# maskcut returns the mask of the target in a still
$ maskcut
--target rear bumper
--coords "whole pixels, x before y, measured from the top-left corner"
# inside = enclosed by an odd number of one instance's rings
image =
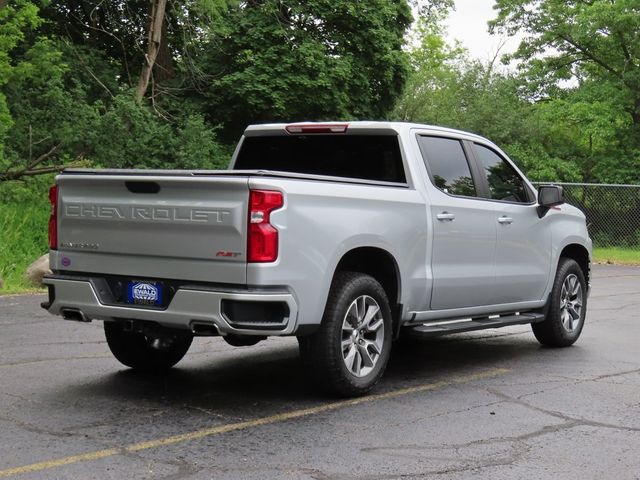
[[[87,321],[123,319],[155,322],[163,327],[185,329],[196,332],[206,326],[213,327],[221,335],[231,334],[268,336],[273,335],[291,335],[296,331],[298,307],[294,297],[289,291],[245,291],[216,289],[201,287],[186,287],[178,289],[166,309],[151,308],[103,303],[96,289],[96,283],[88,278],[74,278],[63,275],[51,275],[44,278],[43,283],[49,287],[49,301],[41,305],[52,314],[73,317]],[[231,318],[232,313],[240,315],[244,318]],[[260,312],[264,312],[264,318],[260,318]],[[274,311],[282,313],[274,315]]]

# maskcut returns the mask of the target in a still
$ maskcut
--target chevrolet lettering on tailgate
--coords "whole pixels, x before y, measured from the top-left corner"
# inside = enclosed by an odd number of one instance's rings
[[[64,205],[64,216],[71,217],[109,219],[151,221],[197,222],[200,223],[224,223],[227,218],[231,215],[231,211],[191,208],[182,208],[178,207],[170,208],[150,206],[132,206],[128,207],[98,204],[74,203],[69,203]]]

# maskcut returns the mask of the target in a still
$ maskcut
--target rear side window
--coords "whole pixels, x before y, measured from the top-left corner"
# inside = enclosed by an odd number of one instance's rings
[[[479,144],[475,144],[475,152],[486,175],[489,188],[490,198],[505,201],[523,203],[528,203],[529,199],[527,193],[527,189],[523,180],[513,167],[492,150]]]
[[[406,183],[406,179],[397,136],[369,135],[292,135],[290,136],[274,136],[246,137],[243,142],[234,167],[237,170],[268,170],[371,180],[402,183]]]
[[[423,156],[432,180],[436,187],[448,194],[466,196],[476,196],[476,190],[466,156],[461,143],[459,140],[438,137],[420,136],[419,141]]]

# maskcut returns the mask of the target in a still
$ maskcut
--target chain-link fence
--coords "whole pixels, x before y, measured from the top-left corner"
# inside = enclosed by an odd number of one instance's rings
[[[598,184],[537,182],[537,185],[551,183],[563,186],[567,203],[574,205],[585,212],[588,228],[595,247],[613,247],[640,248],[640,185]]]

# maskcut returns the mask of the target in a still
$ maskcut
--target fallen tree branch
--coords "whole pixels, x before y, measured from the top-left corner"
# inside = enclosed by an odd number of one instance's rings
[[[42,154],[35,159],[29,162],[25,170],[30,170],[32,169],[46,160],[59,150],[62,145],[61,143],[55,145],[48,151]]]
[[[0,182],[7,181],[17,181],[21,180],[25,177],[30,177],[50,173],[56,173],[68,168],[87,166],[87,162],[84,158],[85,152],[81,152],[70,162],[61,164],[45,166],[37,166],[55,153],[61,145],[57,145],[20,169],[14,169],[10,168],[0,174]]]
[[[0,182],[5,181],[12,181],[19,180],[24,177],[41,175],[42,174],[61,172],[63,170],[74,166],[78,166],[78,164],[63,164],[65,165],[60,165],[44,167],[41,167],[29,170],[23,170],[19,171],[7,172],[0,174]]]

